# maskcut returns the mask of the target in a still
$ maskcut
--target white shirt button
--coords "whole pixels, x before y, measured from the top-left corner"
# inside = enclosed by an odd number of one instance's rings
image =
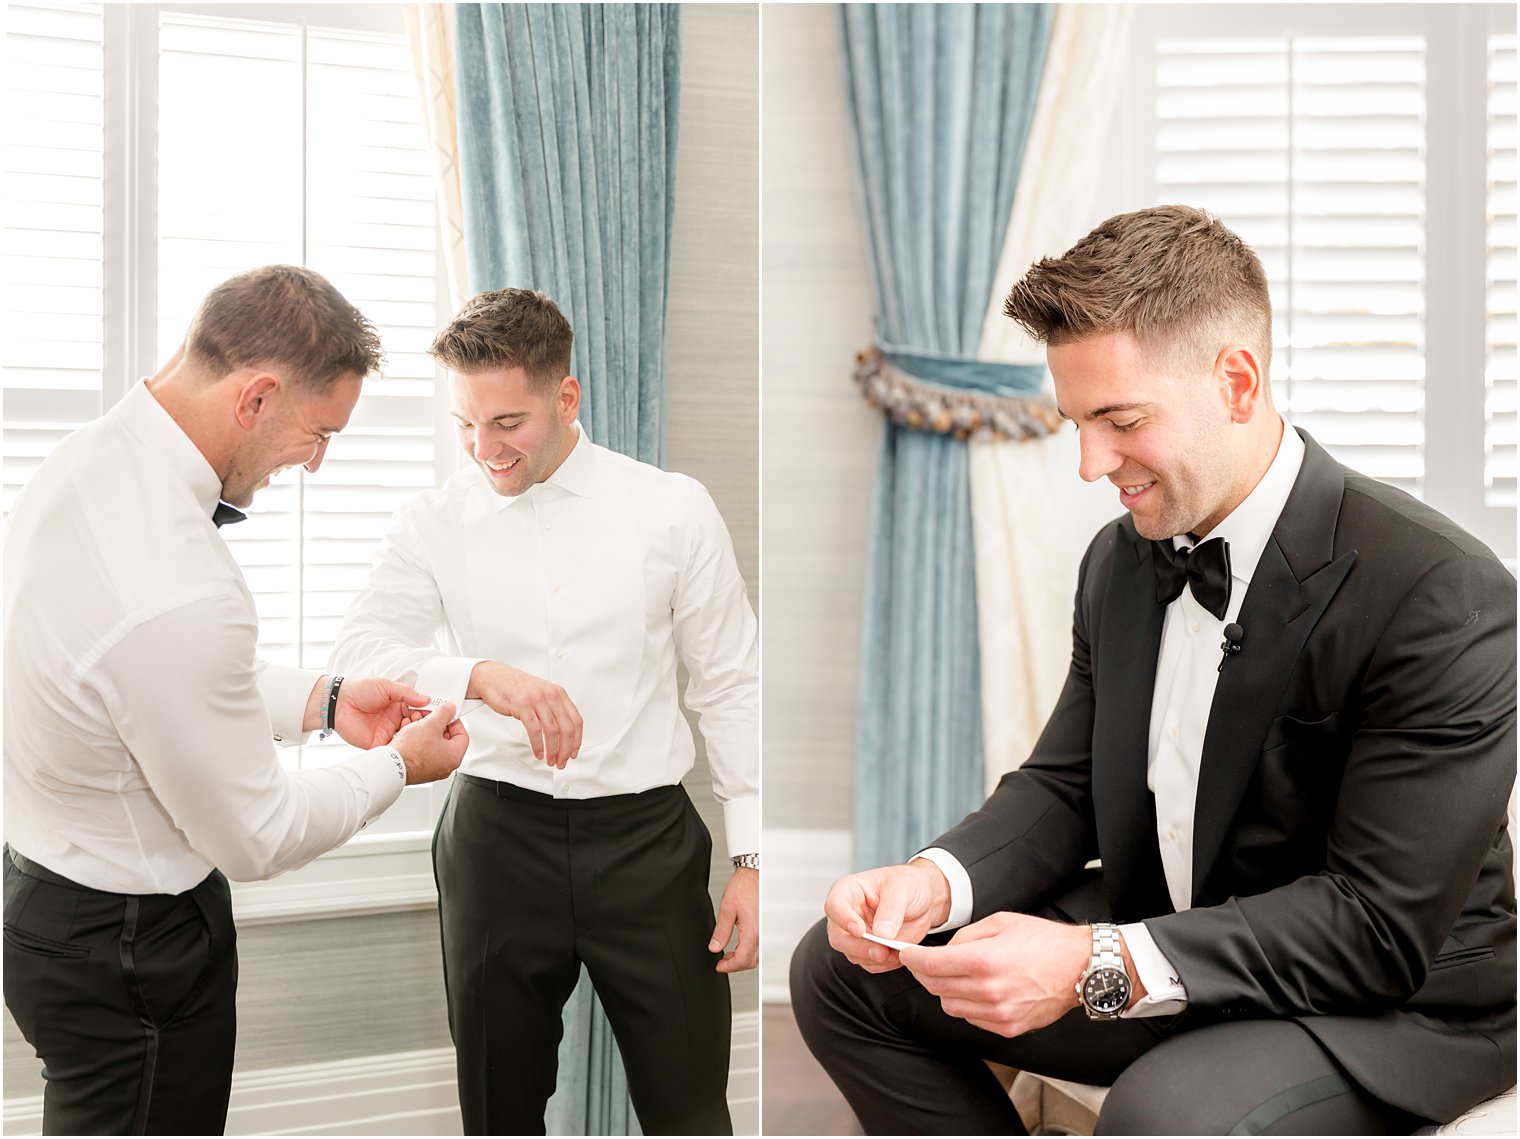
[[[1172,724],[1169,729],[1169,733],[1172,739],[1175,740],[1179,738],[1180,734],[1180,729],[1176,724]]]
[[[557,594],[561,591],[561,586],[557,584],[552,586],[552,592]]]
[[[557,659],[563,659],[566,655],[565,650],[559,650],[556,654]]]
[[[543,529],[547,531],[552,529],[552,524],[546,521],[543,525]]]
[[[1188,628],[1190,633],[1195,634],[1199,632],[1200,626],[1196,619],[1189,622]]]
[[[1167,836],[1169,840],[1175,843],[1178,839],[1178,833],[1177,828],[1172,827],[1168,829]]]

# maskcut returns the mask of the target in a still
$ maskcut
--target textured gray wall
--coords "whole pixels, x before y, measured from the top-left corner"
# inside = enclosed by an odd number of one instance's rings
[[[727,523],[753,604],[759,600],[758,181],[758,31],[755,5],[692,4],[682,8],[682,91],[668,324],[667,466],[696,478],[708,488]],[[714,836],[713,884],[715,902],[730,874],[719,809],[712,798],[704,757],[684,782]],[[759,1005],[755,972],[733,977],[734,1011],[754,1011]]]
[[[764,713],[765,825],[770,828],[833,830],[853,828],[852,780],[861,620],[870,511],[881,420],[850,381],[855,353],[871,343],[873,303],[867,256],[857,210],[835,5],[766,5],[763,18],[764,107],[764,522],[765,540]]]

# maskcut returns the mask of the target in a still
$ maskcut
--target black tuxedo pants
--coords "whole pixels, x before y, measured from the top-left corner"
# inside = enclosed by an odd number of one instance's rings
[[[728,978],[714,970],[722,955],[707,952],[715,919],[707,889],[712,839],[681,786],[587,800],[564,800],[461,773],[440,821],[434,847],[450,1026],[456,1049],[461,1110],[465,1134],[544,1134],[544,1106],[556,1087],[562,1009],[585,965],[615,1035],[627,1074],[629,1093],[645,1134],[730,1134],[726,1095],[732,1029]]]
[[[20,1030],[44,1062],[43,1133],[99,1136],[132,1134],[219,1135],[224,1131],[230,1093],[236,1028],[237,956],[229,886],[219,871],[180,895],[126,895],[93,890],[23,861],[20,869],[7,852],[4,862],[4,996]]]
[[[829,947],[823,922],[804,937],[792,959],[790,996],[806,1044],[847,1098],[867,1134],[932,1135],[1025,1134],[1024,1127],[1010,1099],[984,1061],[1076,1082],[1113,1085],[1099,1120],[1097,1134],[1405,1134],[1423,1122],[1383,1105],[1352,1084],[1312,1036],[1291,1020],[1234,1021],[1181,1031],[1175,1017],[1090,1022],[1078,1008],[1046,1028],[1009,1040],[948,1015],[907,969],[871,975]],[[1097,896],[1089,885],[1041,916],[1083,922],[1107,916],[1089,905]]]

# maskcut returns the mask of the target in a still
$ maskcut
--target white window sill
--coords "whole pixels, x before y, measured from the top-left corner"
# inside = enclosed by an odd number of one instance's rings
[[[311,919],[429,907],[437,903],[430,855],[431,831],[413,831],[370,835],[362,834],[305,866],[265,882],[232,883],[233,911],[238,924]]]

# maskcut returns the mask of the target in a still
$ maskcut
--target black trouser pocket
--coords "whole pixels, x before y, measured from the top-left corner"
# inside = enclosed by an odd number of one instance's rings
[[[7,925],[4,928],[4,940],[7,947],[20,952],[41,956],[64,958],[81,958],[90,956],[91,950],[89,946],[71,944],[50,939],[20,928]]]

